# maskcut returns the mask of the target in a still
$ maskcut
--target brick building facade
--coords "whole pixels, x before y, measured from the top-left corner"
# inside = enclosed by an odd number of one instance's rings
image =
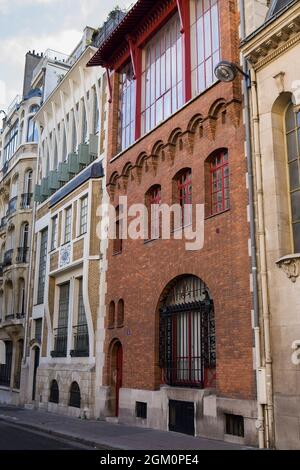
[[[258,441],[254,422],[257,416],[253,351],[252,308],[250,275],[249,232],[247,213],[248,199],[241,86],[238,78],[232,83],[218,83],[213,76],[213,68],[221,58],[238,63],[239,17],[236,1],[149,2],[140,0],[132,8],[120,24],[102,45],[88,65],[108,67],[111,98],[109,117],[107,181],[111,204],[120,211],[117,231],[125,221],[121,208],[119,196],[126,196],[129,209],[134,204],[148,204],[149,198],[155,205],[180,203],[184,218],[187,205],[205,205],[204,244],[202,250],[188,251],[184,240],[164,240],[158,236],[138,239],[111,240],[109,244],[106,303],[105,366],[103,374],[103,416],[117,416],[120,422],[129,423],[254,444]],[[205,37],[211,37],[211,42],[205,45]]]

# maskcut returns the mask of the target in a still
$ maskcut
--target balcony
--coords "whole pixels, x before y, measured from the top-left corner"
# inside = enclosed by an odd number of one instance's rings
[[[21,195],[21,197],[20,208],[23,210],[30,209],[32,205],[32,201],[33,193],[25,193]]]
[[[82,324],[74,327],[74,348],[70,353],[72,357],[89,357],[89,339],[88,328],[86,324]]]
[[[63,358],[67,356],[67,346],[68,334],[67,327],[62,327],[64,328],[59,328],[55,330],[54,345],[54,349],[51,353],[51,357],[54,358]]]
[[[19,247],[17,256],[16,261],[17,264],[26,264],[28,261],[28,251],[29,251],[28,247]]]
[[[8,208],[6,216],[9,217],[16,212],[17,208],[17,201],[18,197],[16,196],[9,201]]]
[[[11,250],[6,251],[4,255],[4,258],[3,267],[7,267],[12,265],[12,262],[14,250],[13,249],[9,249]]]

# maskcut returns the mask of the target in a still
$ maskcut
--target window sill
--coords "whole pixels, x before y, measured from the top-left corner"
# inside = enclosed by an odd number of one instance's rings
[[[210,215],[206,217],[205,216],[205,220],[209,220],[214,218],[218,216],[226,213],[231,211],[231,208],[224,210],[215,214]]]

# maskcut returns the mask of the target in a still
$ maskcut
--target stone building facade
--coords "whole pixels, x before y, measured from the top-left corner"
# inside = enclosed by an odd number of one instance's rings
[[[103,377],[101,416],[115,417],[120,422],[257,445],[256,376],[253,345],[251,280],[250,273],[248,202],[241,84],[239,79],[226,84],[215,81],[214,68],[221,59],[239,62],[239,15],[237,1],[172,1],[150,2],[138,0],[120,24],[102,45],[88,65],[109,67],[110,94],[108,148],[106,173],[110,201],[117,211],[113,225],[117,236],[109,241],[105,333],[105,366]],[[143,204],[154,210],[150,218],[151,236],[143,234],[136,240],[127,237],[123,226],[134,221],[134,214],[127,213],[126,203],[130,209],[133,204]],[[195,208],[197,204],[204,209],[204,246],[194,251],[188,251],[184,240],[175,239],[182,228],[196,222]],[[162,239],[160,230],[162,222],[157,214],[162,205],[180,204],[182,218],[177,227],[173,224],[170,239]]]
[[[36,116],[36,122],[41,131],[38,154],[38,166],[35,193],[35,222],[32,243],[34,260],[31,267],[30,315],[28,321],[27,351],[24,372],[27,382],[24,388],[24,402],[28,405],[73,416],[94,417],[96,398],[95,385],[97,380],[96,363],[102,364],[104,300],[101,301],[105,276],[103,246],[97,232],[100,221],[97,208],[103,200],[104,182],[103,163],[106,145],[107,85],[104,69],[88,70],[85,66],[96,50],[90,43],[96,32],[87,27],[81,41],[68,61],[70,69],[45,101]]]
[[[299,215],[300,97],[300,66],[299,62],[300,42],[300,5],[298,1],[271,1],[264,20],[243,42],[242,51],[249,64],[252,85],[251,90],[252,131],[253,139],[253,165],[255,180],[255,198],[260,292],[260,305],[262,358],[264,367],[269,367],[272,372],[268,385],[267,401],[271,416],[270,427],[265,431],[269,445],[281,449],[300,449],[300,422],[299,407],[300,373],[299,348],[300,343],[299,290],[299,261],[300,239]]]
[[[42,59],[42,55],[30,52],[26,54],[23,92],[22,96],[17,96],[8,109],[0,136],[0,165],[1,169],[0,182],[0,216],[1,220],[0,233],[1,242],[0,255],[0,340],[5,343],[5,364],[0,366],[0,402],[15,404],[20,404],[21,368],[24,346],[25,328],[25,322],[27,311],[29,276],[29,267],[31,251],[31,239],[33,215],[33,195],[36,172],[36,164],[38,140],[38,129],[33,119],[40,107],[43,91],[32,84],[32,78],[35,71]],[[44,80],[48,75],[49,60],[45,59]],[[65,70],[65,65],[61,63],[61,69]],[[53,64],[54,70],[57,65]]]

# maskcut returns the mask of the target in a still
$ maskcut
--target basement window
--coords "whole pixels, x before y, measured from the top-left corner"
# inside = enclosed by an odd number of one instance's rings
[[[226,434],[244,438],[244,418],[241,416],[231,414],[227,414],[225,415],[226,419]]]
[[[141,402],[136,402],[136,417],[139,418],[143,419],[147,419],[147,403]]]

